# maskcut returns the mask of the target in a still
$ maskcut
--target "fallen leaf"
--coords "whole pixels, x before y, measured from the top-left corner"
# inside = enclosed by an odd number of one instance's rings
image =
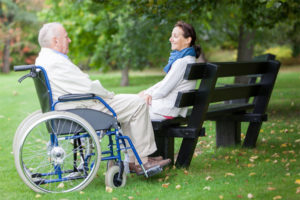
[[[210,186],[206,186],[202,189],[204,190],[208,190],[209,191],[211,189]]]
[[[40,198],[42,196],[40,194],[36,194],[35,197],[36,198]]]
[[[60,183],[57,187],[58,188],[64,188],[64,183]]]
[[[283,199],[281,198],[283,197],[278,195],[274,197],[273,196],[273,200]]]
[[[131,196],[128,196],[128,200],[129,199],[131,200],[135,198]]]
[[[231,173],[225,173],[225,177],[230,176],[235,176],[235,174]]]
[[[300,139],[296,139],[298,140],[295,140],[295,143],[300,143]],[[1,115],[0,117],[1,119]]]
[[[169,178],[169,176],[166,176],[164,180],[165,181],[167,181]]]
[[[12,92],[13,96],[17,96],[18,94],[18,92],[16,91],[14,91]]]
[[[300,185],[300,179],[296,179],[295,184],[296,184]]]
[[[223,199],[225,197],[223,195],[219,195],[219,199]]]
[[[113,196],[112,200],[118,200],[118,198],[114,197]]]
[[[176,185],[176,187],[175,188],[179,190],[180,188],[181,190],[181,185]]]
[[[81,194],[84,194],[84,192],[82,191],[78,192]]]
[[[237,195],[237,198],[243,198],[242,195]]]
[[[276,190],[276,188],[272,187],[268,187],[267,190],[272,191]]]
[[[296,194],[299,194],[300,192],[300,187],[298,187],[296,191]]]
[[[186,170],[184,170],[184,174],[188,175],[190,173]]]
[[[248,193],[247,197],[250,199],[252,199],[254,197],[253,194],[249,193]]]
[[[294,150],[290,150],[289,152],[288,150],[288,153],[293,154],[295,154],[295,151]]]
[[[207,181],[212,180],[214,179],[210,176],[207,176],[205,179]]]
[[[113,188],[106,186],[106,192],[111,193],[113,192]]]
[[[256,165],[254,164],[250,163],[247,165],[250,169],[250,167],[254,167]]]
[[[253,176],[257,174],[255,172],[251,172],[250,174],[249,172],[249,176]]]
[[[280,147],[283,148],[288,146],[286,145],[288,144],[284,143],[283,144],[282,143]]]
[[[158,181],[158,182],[162,182],[163,180],[163,178],[159,178]]]
[[[168,188],[170,184],[170,183],[165,183],[161,185],[163,186],[161,187]]]
[[[274,153],[271,157],[277,158],[275,157],[280,157],[278,153]]]

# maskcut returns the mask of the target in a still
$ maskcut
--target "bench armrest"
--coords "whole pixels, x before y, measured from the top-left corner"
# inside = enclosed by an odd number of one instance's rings
[[[89,93],[85,94],[69,94],[63,95],[58,98],[58,101],[62,102],[69,101],[85,100],[94,98],[95,96],[96,95],[92,93]]]

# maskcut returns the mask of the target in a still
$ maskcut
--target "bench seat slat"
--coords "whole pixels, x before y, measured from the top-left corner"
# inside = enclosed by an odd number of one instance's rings
[[[268,117],[267,114],[262,114],[248,113],[245,113],[241,114],[227,114],[211,116],[207,117],[206,120],[215,121],[220,121],[218,120],[227,121],[246,122],[260,122],[267,121]]]

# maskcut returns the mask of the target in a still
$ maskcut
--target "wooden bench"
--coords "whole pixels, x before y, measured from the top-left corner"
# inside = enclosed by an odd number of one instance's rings
[[[257,138],[263,121],[267,121],[267,116],[266,111],[269,101],[280,66],[279,61],[269,61],[235,62],[213,63],[197,63],[188,65],[184,77],[187,80],[202,80],[198,88],[194,90],[179,92],[177,98],[175,105],[177,107],[190,107],[189,112],[186,118],[178,117],[170,120],[152,121],[158,150],[156,154],[161,155],[165,158],[171,158],[174,164],[174,138],[182,138],[181,144],[177,159],[175,163],[176,167],[187,167],[190,165],[199,136],[205,136],[205,130],[203,126],[204,121],[209,120],[216,121],[216,142],[217,146],[229,146],[241,143],[241,122],[249,122],[243,146],[248,147],[255,147]],[[219,86],[217,83],[218,79],[226,77],[236,77],[239,76],[255,76],[246,84],[228,84]],[[247,99],[247,101],[237,101],[242,99]]]

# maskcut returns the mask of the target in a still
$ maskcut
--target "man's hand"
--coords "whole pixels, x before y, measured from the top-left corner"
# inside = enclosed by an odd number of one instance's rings
[[[145,100],[148,105],[151,105],[152,101],[152,96],[144,93],[144,91],[141,91],[138,95]]]

